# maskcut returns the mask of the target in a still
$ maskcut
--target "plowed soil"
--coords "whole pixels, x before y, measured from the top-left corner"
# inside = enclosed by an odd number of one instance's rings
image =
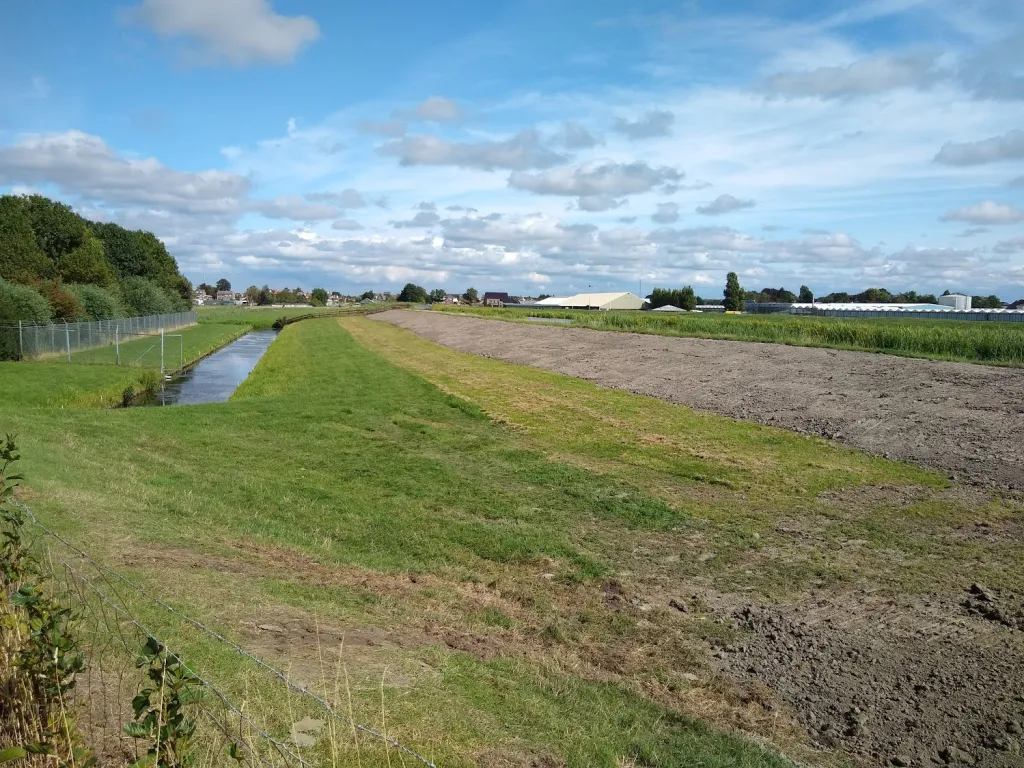
[[[1024,490],[1024,370],[904,358],[890,355],[756,343],[669,337],[518,324],[443,313],[391,311],[374,316],[453,349],[578,377],[595,383],[729,416],[834,439],[872,453],[941,470],[960,482]]]

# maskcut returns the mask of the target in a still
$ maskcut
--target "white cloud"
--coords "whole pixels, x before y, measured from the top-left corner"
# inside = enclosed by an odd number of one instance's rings
[[[548,275],[536,272],[530,272],[525,276],[528,281],[535,284],[546,284],[551,281],[551,277]]]
[[[340,219],[333,222],[331,226],[333,230],[338,230],[355,231],[364,229],[363,225],[356,221],[349,219]]]
[[[237,262],[245,266],[256,268],[265,267],[279,266],[283,263],[280,259],[260,257],[249,255],[245,255],[235,258]]]
[[[398,228],[406,228],[431,227],[437,224],[441,219],[439,215],[433,211],[421,210],[410,220],[394,221],[390,222],[391,226]]]
[[[974,224],[989,225],[1010,224],[1024,221],[1024,210],[1019,210],[1007,204],[1003,204],[992,201],[985,201],[975,205],[949,211],[941,217],[941,221],[962,221]]]
[[[563,124],[557,140],[568,149],[572,150],[585,149],[590,149],[604,142],[601,139],[590,132],[587,128],[580,124],[572,121],[568,121]]]
[[[936,58],[931,55],[896,56],[888,53],[860,59],[842,66],[825,66],[803,71],[780,72],[769,77],[763,86],[768,92],[787,97],[816,97],[831,99],[879,93],[899,88],[919,88],[933,84],[938,76],[932,69]]]
[[[946,143],[934,158],[936,162],[949,165],[960,166],[977,165],[1007,160],[1024,158],[1024,130],[1016,129],[1002,135],[975,142],[965,143]]]
[[[721,215],[734,211],[754,207],[756,203],[752,200],[742,200],[728,194],[724,194],[719,196],[712,202],[706,205],[699,206],[695,209],[697,213],[705,215]]]
[[[1002,254],[1009,254],[1024,253],[1024,236],[1022,236],[999,242],[992,249],[995,253]]]
[[[508,139],[476,142],[462,142],[448,141],[432,135],[415,135],[387,143],[376,149],[379,155],[398,157],[401,165],[409,166],[420,165],[452,166],[490,171],[500,168],[515,170],[551,167],[565,161],[567,157],[546,147],[539,133],[533,129],[525,129]]]
[[[355,189],[347,188],[339,192],[322,192],[308,193],[304,195],[305,199],[314,202],[326,202],[343,209],[366,207],[368,203],[363,195]]]
[[[537,173],[513,172],[509,179],[509,186],[541,195],[556,195],[586,197],[597,196],[617,197],[646,192],[678,182],[683,176],[682,172],[668,166],[652,167],[643,162],[621,163],[605,160],[574,166],[567,166]]]
[[[0,184],[54,184],[67,193],[112,204],[160,206],[172,211],[200,213],[236,213],[250,189],[249,179],[235,173],[223,171],[182,172],[168,168],[155,159],[129,159],[121,157],[98,137],[72,130],[64,133],[26,136],[12,146],[0,147]]]
[[[270,200],[254,200],[249,203],[250,209],[258,212],[264,216],[269,218],[290,219],[300,221],[311,221],[332,219],[338,216],[339,211],[335,206],[312,202],[299,196],[289,195],[283,195]]]
[[[199,48],[191,58],[208,63],[222,59],[236,66],[264,63],[283,64],[290,62],[300,50],[320,37],[319,27],[313,19],[305,16],[283,16],[275,12],[267,0],[144,0],[141,5],[128,9],[125,19],[146,26],[164,38],[186,38],[198,44]]]
[[[612,130],[623,135],[632,140],[636,140],[662,137],[671,135],[675,117],[672,112],[660,110],[650,110],[634,122],[623,118],[616,118],[612,126]]]
[[[651,220],[658,224],[672,224],[680,219],[679,206],[677,203],[670,202],[657,205],[657,211],[651,216]]]
[[[420,119],[435,122],[457,122],[462,119],[463,113],[458,103],[451,99],[437,96],[431,96],[414,108],[413,114]]]
[[[579,197],[574,207],[578,210],[589,212],[601,212],[615,209],[621,207],[626,204],[626,200],[618,200],[613,197],[606,195],[594,195]]]

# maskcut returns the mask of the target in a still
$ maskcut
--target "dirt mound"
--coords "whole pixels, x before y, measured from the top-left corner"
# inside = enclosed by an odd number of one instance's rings
[[[1024,490],[1024,370],[903,358],[889,355],[756,343],[667,337],[518,324],[435,312],[390,311],[373,316],[458,350],[579,377],[607,387],[621,389],[735,417],[834,439],[876,454],[939,469],[976,483]]]
[[[743,607],[734,614],[743,639],[717,654],[731,674],[769,685],[794,712],[817,746],[852,756],[858,764],[918,767],[951,764],[998,768],[1024,765],[1024,637],[1004,624],[964,617],[964,610],[953,602],[876,600],[864,594],[841,606],[831,597],[797,607]],[[970,603],[982,598],[972,590]]]

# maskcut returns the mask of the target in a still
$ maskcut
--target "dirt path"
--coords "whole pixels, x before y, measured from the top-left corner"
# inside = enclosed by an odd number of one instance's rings
[[[756,343],[667,337],[518,324],[441,313],[392,311],[372,316],[399,326],[454,349],[545,369],[704,410],[831,438],[876,454],[946,471],[962,481],[1024,489],[1024,370],[903,358],[887,355]]]

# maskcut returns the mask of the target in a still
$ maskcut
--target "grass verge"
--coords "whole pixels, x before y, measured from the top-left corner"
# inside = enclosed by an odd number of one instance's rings
[[[166,371],[173,371],[189,365],[248,332],[252,326],[228,324],[198,324],[169,333],[164,340],[164,366]],[[121,365],[129,367],[161,368],[161,341],[159,333],[119,344]],[[115,349],[113,345],[72,353],[72,363],[81,365],[94,364],[114,365],[115,359]]]
[[[446,306],[441,310],[515,322],[527,322],[527,317],[570,319],[573,327],[659,335],[758,342],[886,353],[902,356],[1018,367],[1024,367],[1024,323],[876,318],[855,319],[768,315],[728,315],[712,313],[673,315],[644,312],[593,312],[574,310],[533,310]]]

